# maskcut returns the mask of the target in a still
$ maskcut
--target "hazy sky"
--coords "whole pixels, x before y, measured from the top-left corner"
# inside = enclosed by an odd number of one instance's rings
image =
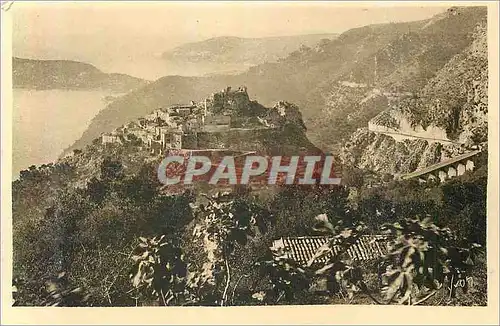
[[[113,61],[137,60],[155,55],[183,43],[201,40],[217,36],[226,36],[257,37],[317,33],[339,33],[354,27],[377,23],[417,20],[428,18],[447,9],[431,3],[425,6],[384,4],[356,3],[341,7],[336,2],[280,2],[212,3],[184,1],[186,2],[138,2],[118,3],[76,2],[72,3],[52,2],[39,3],[15,2],[11,9],[13,20],[13,51],[16,56],[39,58],[70,59],[90,62],[105,70],[114,70],[108,64]]]

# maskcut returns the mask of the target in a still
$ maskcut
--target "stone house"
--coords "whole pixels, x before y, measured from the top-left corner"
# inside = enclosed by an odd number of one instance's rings
[[[163,152],[163,150],[161,142],[157,140],[151,140],[149,144],[149,148],[150,148],[152,154],[162,154]]]
[[[106,133],[101,136],[102,142],[102,144],[117,143],[122,144],[122,142],[121,138],[117,133],[113,132],[111,133]]]
[[[209,132],[224,131],[229,130],[230,128],[231,120],[231,116],[227,115],[215,114],[217,115],[207,115],[204,119],[203,131]]]
[[[182,127],[183,127],[184,132],[188,133],[191,132],[195,132],[200,131],[201,127],[202,124],[200,120],[204,120],[205,119],[192,118],[185,121],[185,122]]]
[[[196,105],[193,103],[189,105],[180,105],[174,106],[169,108],[169,115],[171,116],[175,116],[186,117],[192,114],[193,110],[196,109]]]
[[[183,133],[181,129],[175,129],[169,128],[171,129],[162,129],[161,132],[157,138],[163,151],[170,149],[181,149],[182,147],[182,139]]]

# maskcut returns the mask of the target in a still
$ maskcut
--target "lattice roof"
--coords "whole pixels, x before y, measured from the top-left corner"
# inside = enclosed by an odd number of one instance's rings
[[[275,240],[271,249],[275,250],[279,248],[283,249],[288,258],[293,260],[301,264],[307,264],[310,259],[314,256],[317,250],[332,238],[324,236],[305,236],[303,237],[284,237],[278,240]],[[355,243],[349,247],[346,253],[352,260],[365,261],[379,258],[387,253],[388,237],[380,235],[363,235]],[[315,262],[324,263],[328,261],[333,255],[337,255],[341,250],[341,246],[334,246],[332,252],[316,260]]]

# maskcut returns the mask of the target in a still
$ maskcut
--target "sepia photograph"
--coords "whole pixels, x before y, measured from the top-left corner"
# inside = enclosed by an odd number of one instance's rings
[[[130,308],[161,307],[166,309],[211,307],[220,314],[245,307],[255,315],[283,306],[299,310],[356,307],[380,313],[379,322],[390,316],[382,309],[399,307],[417,315],[423,311],[413,307],[443,307],[466,313],[461,307],[476,307],[485,313],[495,309],[498,323],[498,112],[498,22],[497,3],[383,2],[249,2],[2,1],[2,300],[3,308],[46,307],[53,316],[68,310],[48,307]],[[169,310],[155,310],[168,317]]]

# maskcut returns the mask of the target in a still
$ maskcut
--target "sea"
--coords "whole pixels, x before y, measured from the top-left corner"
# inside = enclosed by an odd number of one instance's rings
[[[117,96],[109,92],[97,90],[41,90],[13,89],[12,158],[12,167],[13,179],[17,178],[20,171],[28,168],[32,165],[39,165],[56,161],[62,152],[76,141],[87,128],[93,117],[107,105],[106,96]]]

